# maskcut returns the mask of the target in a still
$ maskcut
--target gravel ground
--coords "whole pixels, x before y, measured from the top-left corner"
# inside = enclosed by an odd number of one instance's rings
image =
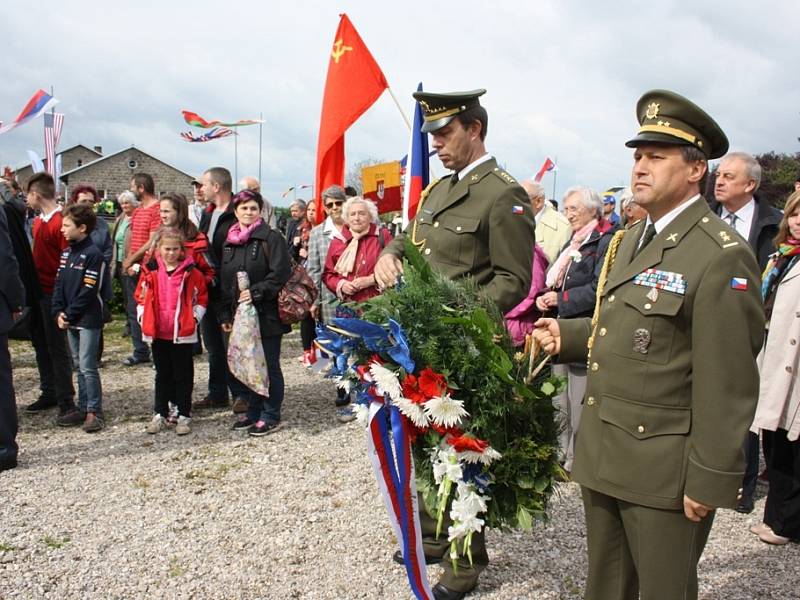
[[[233,419],[227,410],[195,413],[192,435],[179,438],[171,431],[152,436],[143,433],[152,411],[152,369],[118,367],[129,346],[115,334],[118,322],[106,338],[105,366],[102,370],[107,426],[99,435],[55,427],[52,414],[31,416],[21,411],[38,393],[34,356],[29,345],[13,343],[14,373],[20,416],[20,467],[0,475],[0,598],[106,599],[163,598],[232,599],[336,598],[410,599],[403,568],[391,562],[394,542],[365,451],[363,430],[356,422],[341,426],[333,417],[334,386],[303,369],[294,358],[301,352],[296,339],[285,339],[283,365],[286,382],[283,430],[265,438],[251,438],[228,429]],[[580,599],[586,565],[584,527],[579,490],[575,484],[562,484],[552,505],[551,522],[537,525],[533,534],[488,532],[491,563],[472,599]],[[701,564],[701,598],[734,600],[800,598],[800,546],[769,547],[746,530],[763,514],[763,496],[751,516],[720,510]],[[202,396],[207,370],[203,356],[196,361],[197,398]],[[431,566],[428,577],[435,583],[440,570]]]

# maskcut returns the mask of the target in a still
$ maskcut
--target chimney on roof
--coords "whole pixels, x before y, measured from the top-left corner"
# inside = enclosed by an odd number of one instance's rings
[[[101,155],[102,155],[102,146],[94,146],[93,148],[95,152],[96,152]]]

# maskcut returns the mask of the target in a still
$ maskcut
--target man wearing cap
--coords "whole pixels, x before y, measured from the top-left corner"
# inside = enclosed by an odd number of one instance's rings
[[[409,235],[429,263],[440,272],[453,279],[471,276],[485,289],[505,314],[527,296],[531,280],[532,249],[535,243],[535,225],[527,195],[523,189],[486,151],[484,143],[487,130],[488,116],[478,99],[486,90],[446,94],[414,93],[423,111],[424,121],[422,131],[432,133],[432,144],[444,166],[453,172],[432,183],[423,193],[416,216],[407,229],[387,246],[376,264],[375,275],[380,286],[387,287],[394,285],[402,271],[405,235]],[[448,559],[442,563],[444,574],[433,590],[436,600],[458,600],[476,586],[479,574],[488,563],[483,531],[474,536],[471,549],[472,564],[466,559],[459,560],[456,571]],[[441,560],[449,546],[446,536],[435,539],[435,522],[421,507],[420,514],[427,560]]]
[[[646,93],[638,103],[639,134],[625,145],[635,148],[631,184],[636,202],[649,213],[646,219],[613,239],[598,286],[599,303],[593,318],[558,321],[541,318],[534,333],[539,343],[561,362],[587,360],[589,375],[572,476],[581,485],[586,518],[589,565],[585,597],[593,599],[697,599],[697,568],[717,507],[735,508],[744,467],[742,442],[753,415],[758,392],[758,374],[755,359],[762,343],[764,322],[758,265],[745,241],[711,211],[699,192],[708,159],[721,157],[728,149],[728,139],[712,118],[689,100],[663,89]]]
[[[620,216],[615,212],[616,202],[616,197],[610,193],[603,194],[603,217],[614,225],[620,225]]]

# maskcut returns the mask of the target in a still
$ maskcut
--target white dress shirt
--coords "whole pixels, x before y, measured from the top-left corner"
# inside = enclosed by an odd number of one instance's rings
[[[738,210],[732,213],[726,208],[723,205],[720,217],[730,224],[730,214],[736,215],[734,226],[738,234],[748,241],[756,209],[756,203],[753,197],[742,207]]]

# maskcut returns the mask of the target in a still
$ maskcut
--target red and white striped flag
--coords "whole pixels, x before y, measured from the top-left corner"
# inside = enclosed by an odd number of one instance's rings
[[[44,127],[46,170],[55,177],[55,160],[56,150],[59,142],[64,120],[64,115],[59,113],[44,113]]]

